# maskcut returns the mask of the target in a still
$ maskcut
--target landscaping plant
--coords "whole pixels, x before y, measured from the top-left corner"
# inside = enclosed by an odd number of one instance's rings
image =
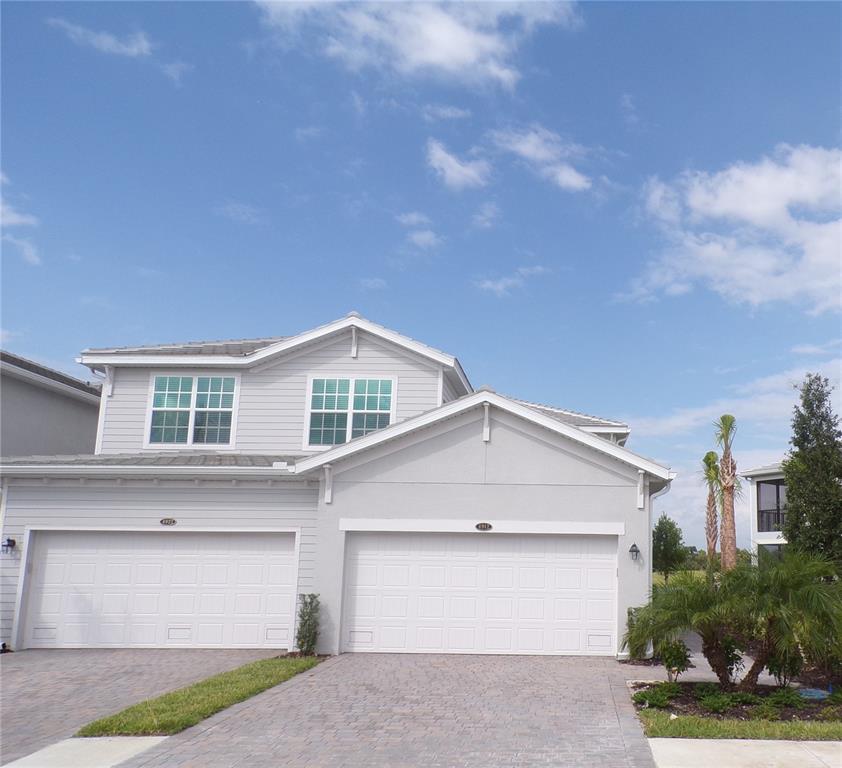
[[[296,644],[300,653],[305,656],[310,656],[315,654],[319,630],[319,615],[320,603],[318,594],[301,594],[298,615],[298,624],[296,636]]]
[[[661,660],[667,672],[669,682],[675,682],[681,674],[687,670],[690,666],[690,650],[680,638],[675,640],[666,640],[659,644],[656,650],[656,654]]]

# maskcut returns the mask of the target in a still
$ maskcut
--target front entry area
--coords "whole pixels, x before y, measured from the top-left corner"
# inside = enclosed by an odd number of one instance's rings
[[[24,598],[22,646],[29,648],[138,647],[257,648],[290,648],[292,643],[297,573],[297,556],[294,533],[193,532],[168,530],[148,532],[120,531],[34,531]]]
[[[351,651],[418,653],[615,655],[617,651],[616,609],[617,591],[617,536],[529,535],[486,533],[354,533],[347,534],[342,650]]]

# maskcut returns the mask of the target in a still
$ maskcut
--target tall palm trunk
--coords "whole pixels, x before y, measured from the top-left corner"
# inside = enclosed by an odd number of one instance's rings
[[[721,563],[723,571],[732,570],[736,565],[736,537],[734,507],[737,479],[737,467],[731,451],[735,429],[735,417],[726,414],[722,416],[716,424],[717,430],[716,439],[722,450],[722,454],[719,466],[719,476],[722,498],[720,539],[722,556]]]
[[[706,546],[706,552],[709,572],[713,567],[713,561],[716,551],[718,536],[718,518],[717,499],[720,494],[719,471],[719,458],[714,451],[710,451],[703,457],[704,476],[708,489],[705,524]]]

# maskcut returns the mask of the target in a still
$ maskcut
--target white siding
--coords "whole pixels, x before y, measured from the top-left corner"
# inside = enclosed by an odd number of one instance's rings
[[[423,359],[362,332],[358,332],[358,353],[356,358],[350,357],[351,341],[349,331],[273,364],[242,370],[236,441],[236,451],[260,453],[301,452],[303,447],[307,376],[314,373],[350,375],[397,376],[397,420],[404,420],[438,406],[439,368]],[[101,452],[106,453],[142,451],[143,447],[151,369],[116,369],[113,392],[107,402]],[[209,372],[196,369],[189,372],[194,375]]]
[[[313,591],[316,538],[317,488],[303,480],[287,481],[270,486],[265,482],[240,481],[235,487],[229,481],[208,481],[197,485],[192,481],[126,481],[121,486],[112,480],[91,480],[82,485],[77,481],[52,481],[46,486],[39,480],[16,480],[9,483],[6,493],[2,538],[13,537],[19,544],[17,552],[0,557],[0,638],[6,642],[10,640],[25,528],[44,526],[75,528],[86,527],[160,529],[160,518],[173,517],[178,521],[177,529],[208,527],[245,531],[253,528],[301,528],[299,592]]]

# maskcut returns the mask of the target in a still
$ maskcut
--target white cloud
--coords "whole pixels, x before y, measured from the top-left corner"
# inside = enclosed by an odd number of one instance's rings
[[[261,209],[251,205],[237,201],[229,200],[213,209],[215,214],[237,222],[249,224],[256,224],[261,222],[264,217],[264,213]]]
[[[814,356],[832,353],[836,348],[842,346],[842,339],[835,339],[822,344],[807,344],[797,345],[791,349],[792,354]]]
[[[513,274],[496,279],[484,279],[477,282],[477,286],[480,290],[491,293],[500,298],[510,295],[512,289],[523,288],[528,278],[543,274],[549,271],[544,267],[539,265],[531,266],[519,267]]]
[[[352,90],[350,96],[353,109],[358,118],[362,118],[366,115],[367,109],[367,104],[363,98],[356,90]]]
[[[365,290],[383,290],[387,288],[387,282],[385,279],[378,277],[373,277],[369,278],[361,278],[359,281],[360,287]]]
[[[470,84],[489,82],[512,88],[520,76],[513,61],[521,43],[540,26],[553,25],[571,28],[580,22],[572,3],[459,3],[383,3],[267,2],[259,2],[264,23],[278,34],[283,45],[311,46],[315,36],[320,52],[341,62],[352,71],[373,68],[405,76],[429,75]]]
[[[497,130],[491,133],[491,139],[499,149],[511,153],[528,164],[535,173],[568,191],[581,191],[589,189],[592,185],[591,179],[574,168],[570,160],[580,158],[587,153],[586,148],[574,143],[565,141],[556,133],[538,124],[522,129]]]
[[[427,122],[431,122],[447,120],[455,120],[466,119],[471,116],[471,110],[448,105],[432,104],[426,104],[422,109],[422,115]]]
[[[467,160],[461,160],[456,156],[448,152],[442,143],[431,138],[427,145],[427,163],[436,173],[446,186],[456,189],[483,187],[488,183],[491,172],[491,165],[485,159]]]
[[[24,262],[32,266],[40,266],[42,261],[37,248],[31,240],[23,238],[18,238],[8,234],[4,234],[1,239],[15,247],[19,252]]]
[[[9,329],[0,328],[0,344],[7,344],[12,341],[12,340],[21,336],[21,333],[17,331],[13,331]]]
[[[632,128],[639,126],[640,122],[640,118],[633,96],[628,93],[623,93],[620,99],[620,110],[623,120],[627,127]]]
[[[419,227],[431,224],[430,218],[426,215],[417,211],[412,211],[399,214],[395,218],[401,225],[409,227]]]
[[[159,65],[160,70],[165,76],[169,78],[176,87],[181,87],[183,79],[185,75],[194,70],[194,65],[181,61],[175,61]]]
[[[34,215],[23,213],[14,208],[0,198],[0,226],[4,227],[25,226],[37,226],[39,220]]]
[[[425,250],[436,248],[442,243],[442,239],[431,229],[422,229],[410,231],[407,235],[407,239],[411,244],[420,249]]]
[[[310,126],[305,126],[297,128],[294,133],[296,140],[300,142],[303,142],[320,137],[324,133],[324,129],[320,126],[312,125]]]
[[[496,223],[500,214],[500,210],[496,203],[492,202],[486,202],[481,205],[479,209],[472,218],[472,224],[475,228],[482,229],[487,229],[493,227]]]
[[[91,47],[103,53],[133,58],[149,56],[152,52],[153,45],[142,31],[129,35],[122,39],[111,33],[93,30],[72,23],[62,18],[49,18],[46,23],[64,31],[68,38],[77,45]]]
[[[813,314],[842,309],[842,271],[839,264],[842,251],[842,150],[818,147],[779,145],[773,154],[753,163],[736,163],[716,173],[688,172],[669,183],[653,177],[644,187],[644,211],[661,228],[668,246],[633,283],[627,297],[645,301],[660,294],[681,295],[700,285],[710,288],[728,301],[758,306],[774,302],[805,304]]]

